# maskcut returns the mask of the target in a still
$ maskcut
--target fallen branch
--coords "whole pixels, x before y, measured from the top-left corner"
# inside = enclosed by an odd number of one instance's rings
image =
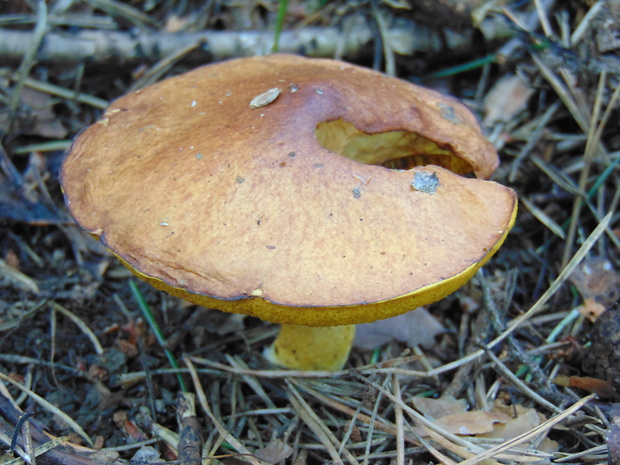
[[[135,32],[96,30],[82,30],[76,33],[52,31],[46,34],[36,54],[36,61],[43,64],[72,65],[82,63],[114,65],[118,66],[140,61],[149,63],[157,61],[193,44],[198,44],[196,50],[184,57],[184,61],[190,63],[202,63],[236,57],[257,55],[270,53],[274,37],[273,31],[207,31],[191,33]],[[369,24],[352,19],[356,21],[352,26],[344,28],[346,32],[336,27],[309,27],[296,30],[283,31],[280,38],[280,52],[300,54],[317,57],[334,57],[340,53],[349,58],[372,52],[372,46],[375,36]],[[408,55],[414,52],[442,51],[446,46],[445,37],[441,37],[438,30],[404,20],[387,31],[391,47],[399,54]],[[33,46],[34,37],[32,32],[7,29],[0,29],[0,65],[18,64]],[[454,48],[471,45],[470,36],[455,33],[448,33],[448,47]]]
[[[16,452],[19,447],[23,454],[26,444],[30,440],[31,447],[35,452],[37,463],[42,464],[87,465],[99,465],[117,463],[118,454],[114,452],[96,451],[67,442],[62,438],[56,438],[45,431],[45,426],[33,417],[24,420],[29,423],[28,435],[25,434],[23,428],[16,430],[14,425],[18,425],[24,413],[18,410],[12,402],[0,393],[0,436],[3,448],[7,449],[15,445]],[[6,445],[7,438],[13,438],[11,442]],[[34,459],[28,456],[30,460]]]

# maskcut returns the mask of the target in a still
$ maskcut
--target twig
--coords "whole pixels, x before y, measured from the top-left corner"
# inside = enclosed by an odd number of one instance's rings
[[[16,441],[19,434],[20,424],[22,422],[22,418],[24,418],[23,427],[23,434],[25,445],[25,452],[30,456],[29,465],[37,465],[36,453],[34,449],[33,442],[30,425],[27,421],[27,417],[29,416],[29,412],[26,412],[17,424],[15,434],[15,439]]]
[[[606,230],[612,218],[613,212],[609,212],[605,217],[585,241],[570,261],[546,291],[525,313],[511,321],[508,328],[499,336],[488,344],[488,348],[493,348],[505,339],[530,318],[542,310],[547,302],[555,293],[584,258],[599,238]],[[480,349],[454,362],[449,363],[428,372],[426,376],[434,376],[457,368],[478,358],[485,353]]]
[[[239,442],[235,437],[228,432],[214,414],[208,402],[203,388],[196,371],[192,363],[189,359],[185,358],[184,360],[189,370],[200,405],[207,416],[213,424],[224,440],[228,442],[239,454],[238,458],[245,459],[255,465],[263,465],[263,462],[251,454],[244,445]]]
[[[128,4],[115,0],[88,0],[94,7],[106,12],[113,17],[121,17],[131,22],[135,25],[142,28],[149,27],[159,27],[158,22],[154,20],[151,16]]]
[[[317,400],[337,411],[356,419],[368,425],[368,437],[366,443],[366,453],[365,457],[370,455],[370,449],[372,442],[372,436],[375,429],[380,430],[393,436],[397,436],[397,426],[378,416],[378,411],[382,394],[379,393],[375,402],[371,416],[353,409],[343,403],[333,399],[307,386],[303,386],[303,390],[308,393]],[[404,436],[404,440],[415,445],[419,444],[415,439],[410,436]],[[364,463],[367,463],[365,458]]]
[[[535,10],[530,13],[522,20],[516,17],[508,8],[503,8],[504,14],[512,20],[520,29],[530,33],[537,29],[541,18],[539,14],[539,11]],[[509,60],[517,48],[518,49],[522,44],[522,39],[518,36],[508,41],[499,51],[497,54],[497,61],[502,62]],[[545,10],[550,11],[555,4],[556,0],[545,0],[541,7]]]
[[[594,158],[597,148],[601,143],[602,132],[606,124],[618,98],[620,90],[620,86],[616,88],[599,124],[599,116],[602,104],[602,95],[605,89],[606,83],[606,73],[604,72],[600,75],[599,84],[592,113],[586,146],[584,153],[583,161],[584,165],[579,175],[578,187],[581,192],[585,192],[589,174],[590,167]],[[574,202],[571,214],[571,221],[567,235],[566,244],[562,261],[563,265],[568,262],[568,258],[572,250],[581,209],[584,201],[583,196],[576,196]]]
[[[0,431],[0,442],[3,442],[12,452],[16,452],[23,460],[24,462],[28,462],[30,457],[19,445],[12,445],[13,441],[9,436]],[[15,459],[3,463],[3,465],[7,465],[12,463],[17,465],[17,464],[21,465],[22,462],[19,462],[19,459]]]
[[[17,288],[31,292],[36,294],[40,293],[39,285],[31,278],[17,269],[6,264],[4,260],[0,259],[0,275],[7,281]]]
[[[485,278],[483,271],[479,271],[478,276],[482,292],[485,309],[490,316],[491,323],[498,334],[505,330],[505,326],[503,320],[500,315],[496,305],[491,295],[491,292]],[[553,389],[553,387],[537,363],[536,363],[528,356],[517,342],[514,336],[510,335],[506,340],[511,350],[521,363],[525,364],[532,373],[536,375],[539,383],[546,384],[547,388]],[[487,346],[481,346],[489,355],[490,351]]]
[[[108,106],[109,102],[91,95],[86,94],[73,91],[62,87],[27,77],[23,80],[24,86],[66,99],[72,100],[92,106],[96,108],[104,109]],[[8,72],[6,70],[0,69],[0,76],[1,76],[17,80],[18,78],[17,74]],[[0,43],[0,49],[2,46]]]
[[[418,440],[439,462],[448,465],[457,465],[457,462],[456,462],[441,452],[431,444],[432,443],[414,431],[414,434],[418,435]],[[423,427],[430,437],[435,439],[438,443],[444,445],[446,448],[446,440],[439,435],[428,428]]]
[[[275,409],[276,405],[273,401],[265,391],[262,384],[259,382],[255,376],[248,374],[242,374],[241,377],[246,384],[248,384],[267,406],[267,407],[271,409]],[[252,372],[244,363],[244,362],[236,358],[226,355],[226,358],[231,365],[233,367],[240,370]]]
[[[53,303],[53,311],[60,313],[72,321],[87,337],[91,342],[98,356],[104,356],[104,350],[96,335],[94,333],[88,326],[85,322],[78,317],[76,315],[57,303]]]
[[[542,137],[548,129],[549,123],[556,113],[559,107],[559,103],[554,103],[549,107],[541,117],[537,118],[535,130],[529,135],[528,139],[517,155],[511,166],[510,174],[508,178],[509,182],[514,183],[518,174],[522,162],[524,158],[532,153],[534,148],[538,145]]]
[[[483,345],[483,348],[488,356],[493,362],[498,372],[502,375],[516,387],[526,396],[533,400],[545,408],[556,413],[562,413],[562,409],[554,405],[533,391],[522,381],[504,365],[501,361],[493,352]]]
[[[343,449],[345,448],[347,443],[351,437],[356,425],[358,417],[360,413],[361,407],[354,411],[351,420],[348,421],[348,426],[341,442],[341,447],[337,450],[339,457],[343,453]]]
[[[177,50],[174,51],[160,60],[154,65],[139,79],[132,83],[128,91],[133,91],[141,89],[155,82],[169,70],[172,66],[178,62],[184,57],[196,49],[203,45],[203,41],[199,38],[196,42],[190,43]]]
[[[35,58],[40,45],[42,43],[47,26],[47,6],[45,0],[37,0],[37,22],[28,47],[20,56],[21,64],[17,72],[18,78],[9,102],[8,115],[5,127],[6,134],[10,134],[12,122],[13,118],[19,104],[22,89],[26,78],[30,72],[31,68],[35,62]]]
[[[385,62],[385,73],[390,76],[396,76],[396,66],[394,52],[390,39],[388,29],[385,18],[382,11],[379,8],[376,0],[370,1],[372,14],[375,21],[381,39],[381,43]]]
[[[346,447],[342,447],[342,445],[324,423],[311,408],[290,382],[286,381],[289,394],[289,400],[302,419],[319,439],[326,449],[335,464],[344,465],[334,445],[338,445],[351,465],[359,465],[359,463],[348,450]]]
[[[3,373],[0,373],[0,379],[27,393],[30,398],[42,407],[60,418],[67,423],[70,428],[81,437],[90,445],[93,445],[92,441],[86,432],[67,414],[34,392],[26,388]]]
[[[404,444],[404,421],[402,409],[399,404],[394,404],[395,422],[397,429],[396,440],[397,458],[396,465],[405,465]],[[392,384],[393,392],[395,397],[402,400],[401,391],[397,375],[392,375]]]
[[[570,39],[570,45],[574,47],[581,41],[585,33],[590,26],[592,20],[599,12],[605,5],[608,2],[605,0],[599,0],[590,8],[577,27],[573,32]]]
[[[541,0],[535,0],[534,2],[538,18],[543,30],[545,36],[549,37],[553,37],[553,32],[548,18],[547,11],[545,11],[545,6],[541,2]]]
[[[48,32],[36,55],[37,62],[44,64],[76,65],[84,62],[120,66],[138,62],[155,62],[191,44],[202,43],[201,51],[188,55],[186,62],[195,64],[237,57],[266,54],[271,51],[275,34],[271,31],[214,31],[167,33],[142,31],[138,33],[102,30],[83,30],[72,34],[53,31]],[[374,37],[370,27],[363,19],[354,17],[347,27],[351,29],[343,40],[343,30],[337,27],[308,27],[297,30],[286,30],[281,32],[279,52],[284,53],[295,53],[318,57],[334,57],[341,47],[343,56],[351,58],[364,53],[372,44]],[[387,30],[386,42],[398,41],[400,54],[407,55],[417,52],[437,52],[445,47],[440,31],[414,23],[406,24]],[[0,55],[4,63],[18,63],[33,46],[33,33],[8,29],[0,29]],[[450,45],[455,48],[471,46],[471,38],[464,35],[452,34],[453,39]]]
[[[138,334],[136,338],[140,362],[144,371],[144,378],[146,386],[148,402],[149,408],[150,408],[151,418],[153,422],[157,422],[157,409],[155,403],[155,389],[152,377],[153,377],[151,370],[149,366],[143,340],[144,335]],[[176,376],[182,376],[177,371]]]
[[[378,430],[379,426],[378,418],[385,420],[379,416],[379,410],[383,396],[382,392],[378,391],[376,396],[375,396],[373,408],[370,419],[366,446],[365,450],[364,461],[364,465],[368,465],[371,445],[375,427],[376,425]],[[387,384],[388,379],[387,376],[384,380],[384,384]],[[394,432],[396,431],[396,427],[394,425]]]
[[[283,378],[337,378],[350,375],[351,370],[331,371],[311,371],[280,369],[272,370],[260,370],[231,367],[222,364],[208,359],[194,356],[188,358],[195,363],[212,367],[218,370],[239,375],[249,375],[262,378],[270,378],[274,379]],[[389,365],[405,364],[419,359],[418,355],[403,357],[372,365],[368,365],[354,369],[355,373],[370,374],[399,374],[404,376],[428,378],[428,372],[418,370],[402,369],[395,366],[385,367]]]
[[[196,417],[195,404],[195,396],[191,393],[180,393],[177,399],[177,418],[179,426],[179,440],[177,448],[178,449],[180,465],[194,465],[200,463],[202,450],[202,439],[201,428]]]

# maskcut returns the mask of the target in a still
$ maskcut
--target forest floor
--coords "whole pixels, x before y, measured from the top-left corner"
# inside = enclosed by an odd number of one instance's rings
[[[130,1],[102,0],[64,1],[22,0],[0,5],[0,463],[102,464],[107,463],[346,463],[350,464],[497,463],[620,463],[620,274],[620,139],[618,94],[620,87],[620,8],[616,1],[373,1]],[[333,373],[293,371],[270,365],[261,354],[277,333],[277,326],[256,319],[199,307],[162,293],[133,277],[114,256],[73,222],[58,181],[60,166],[74,136],[99,119],[108,103],[124,94],[204,64],[236,57],[270,53],[279,34],[279,51],[348,61],[453,95],[466,103],[480,117],[484,133],[497,148],[501,162],[492,179],[517,191],[520,213],[502,248],[467,285],[441,301],[365,334],[386,336],[374,347],[357,343],[344,369]],[[432,336],[422,341],[411,335],[418,328]]]

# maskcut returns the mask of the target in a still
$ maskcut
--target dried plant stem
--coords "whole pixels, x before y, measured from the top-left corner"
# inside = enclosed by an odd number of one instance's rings
[[[577,104],[567,88],[543,60],[538,56],[532,53],[532,58],[543,76],[548,82],[569,111],[584,133],[588,133],[590,123],[586,115]]]
[[[15,268],[6,264],[4,260],[0,259],[0,273],[3,277],[5,279],[10,282],[14,285],[18,287],[35,293],[39,293],[40,291],[39,287],[35,280],[26,275]]]
[[[26,388],[21,384],[15,381],[8,376],[0,372],[0,379],[7,383],[8,383],[28,394],[31,399],[42,407],[60,418],[77,434],[85,440],[91,447],[93,444],[87,433],[71,417],[43,398],[34,392]]]
[[[49,83],[34,79],[30,77],[26,77],[23,80],[23,86],[33,89],[69,100],[72,100],[92,106],[96,108],[104,109],[108,106],[109,102],[94,96],[78,92]],[[18,74],[7,72],[6,70],[0,69],[0,76],[6,77],[12,79],[18,79]]]
[[[193,364],[190,360],[186,358],[184,360],[189,370],[191,378],[194,384],[195,392],[199,402],[203,410],[209,419],[213,424],[224,440],[230,444],[240,455],[238,458],[247,460],[254,465],[262,465],[262,462],[251,454],[249,450],[227,431],[218,419],[214,414],[209,405],[206,395]]]
[[[611,212],[606,215],[595,229],[585,241],[570,261],[550,286],[536,302],[525,313],[511,321],[507,329],[499,336],[488,344],[488,348],[493,348],[505,339],[530,318],[542,310],[547,302],[567,279],[577,266],[584,258],[600,237],[606,230],[612,218],[613,212]],[[454,362],[442,366],[428,372],[426,376],[434,376],[457,368],[478,358],[484,354],[484,350],[480,349]]]
[[[599,83],[590,122],[586,146],[583,158],[583,166],[580,173],[578,185],[580,191],[585,192],[590,170],[591,164],[600,141],[600,133],[597,129],[597,122],[599,118],[602,102],[602,94],[605,88],[606,80],[606,74],[604,71],[599,78]],[[580,216],[580,212],[583,204],[584,198],[578,195],[575,198],[570,219],[570,224],[567,235],[566,243],[562,260],[562,266],[565,266],[569,259],[571,253]]]
[[[211,367],[226,372],[232,373],[238,375],[248,375],[261,378],[270,378],[274,379],[283,378],[337,378],[349,375],[351,370],[331,371],[310,371],[278,369],[270,370],[260,370],[248,369],[237,367],[231,367],[205,358],[193,356],[189,358],[195,363]],[[385,367],[389,365],[405,364],[419,359],[418,354],[413,356],[403,357],[395,359],[382,363],[360,367],[355,369],[355,373],[366,374],[398,374],[404,376],[425,378],[429,376],[426,371],[414,370],[399,368],[393,366]]]
[[[405,465],[404,442],[404,424],[403,411],[399,404],[394,404],[395,422],[397,429],[396,439],[397,461],[396,460],[397,465]],[[392,375],[392,382],[393,392],[395,397],[402,400],[399,381],[397,375]]]
[[[513,373],[506,367],[496,355],[485,346],[484,349],[487,355],[493,362],[501,374],[524,394],[529,397],[540,405],[549,410],[556,413],[561,413],[563,410],[543,398],[531,389]]]
[[[43,41],[47,26],[47,6],[45,0],[40,0],[36,2],[37,14],[37,22],[30,41],[27,47],[19,57],[21,64],[17,72],[18,79],[12,93],[9,103],[9,113],[6,123],[5,132],[10,134],[12,120],[19,103],[22,89],[24,85],[24,81],[28,75],[35,62],[35,58],[40,45]]]
[[[607,122],[620,94],[620,87],[616,88],[605,111],[603,116],[598,124],[602,101],[602,95],[604,91],[606,83],[606,74],[604,71],[600,77],[589,131],[585,150],[583,166],[580,173],[578,185],[580,191],[585,193],[591,165],[597,150],[601,143],[602,132]],[[576,195],[571,216],[571,221],[568,232],[566,242],[562,263],[563,265],[567,262],[572,250],[572,245],[574,241],[581,209],[585,198]]]
[[[37,62],[72,65],[88,61],[102,64],[109,62],[119,65],[145,60],[154,62],[185,48],[191,44],[202,43],[201,52],[189,57],[190,61],[201,63],[243,56],[250,56],[270,53],[274,38],[273,31],[214,31],[170,33],[157,33],[141,32],[137,34],[117,31],[97,30],[83,30],[71,35],[54,32],[46,33],[44,42],[37,52]],[[353,25],[346,28],[350,34],[342,40],[343,30],[335,27],[308,27],[297,30],[285,30],[281,32],[279,53],[302,53],[308,56],[333,57],[341,45],[343,54],[350,57],[360,54],[374,40],[373,31],[365,22],[352,17]],[[423,26],[411,26],[386,31],[386,41],[390,43],[397,39],[400,53],[408,54],[414,51],[439,51],[443,46],[439,32]],[[0,54],[5,62],[17,62],[28,53],[35,39],[32,33],[0,28]],[[465,45],[469,39],[457,35],[453,40],[453,45]]]
[[[388,28],[382,11],[378,7],[376,1],[371,1],[371,10],[379,32],[381,37],[381,41],[385,63],[385,73],[390,76],[396,76],[396,66],[394,53],[389,36]]]
[[[342,450],[344,454],[351,465],[359,465],[359,463],[346,448],[343,448],[340,442],[307,403],[291,383],[287,380],[287,385],[289,396],[289,400],[301,418],[319,439],[335,464],[343,465],[343,462],[339,455],[335,445],[338,445]]]
[[[175,443],[179,453],[180,465],[189,465],[200,462],[202,449],[202,437],[200,425],[196,416],[195,405],[195,397],[193,393],[182,393],[178,396],[177,403],[177,419],[179,427],[179,436],[178,445]]]
[[[397,426],[394,424],[389,422],[383,418],[377,419],[377,415],[374,411],[372,417],[364,413],[358,413],[356,418],[360,421],[370,426],[371,429],[374,428],[395,436],[397,435]],[[307,387],[303,387],[305,391],[324,404],[340,412],[352,417],[356,415],[357,411],[342,403],[330,398],[323,394],[317,391]],[[415,438],[405,435],[404,440],[412,444],[418,445],[419,443]]]
[[[83,320],[82,320],[73,313],[68,310],[59,304],[53,303],[53,311],[60,313],[72,321],[87,337],[90,341],[94,348],[96,353],[101,356],[104,354],[104,350],[96,335],[94,333]]]

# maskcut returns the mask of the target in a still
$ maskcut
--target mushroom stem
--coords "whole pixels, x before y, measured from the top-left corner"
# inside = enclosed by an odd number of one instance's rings
[[[316,371],[336,371],[342,369],[348,358],[355,332],[355,325],[348,325],[328,327],[314,327],[295,325],[282,325],[279,334],[273,344],[265,349],[265,357],[273,363],[292,369]]]

